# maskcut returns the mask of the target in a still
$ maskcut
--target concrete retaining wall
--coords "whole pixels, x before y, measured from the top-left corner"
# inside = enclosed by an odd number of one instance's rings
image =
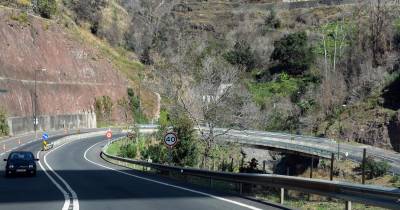
[[[38,116],[39,123],[37,129],[40,130],[47,130],[45,131],[54,130],[66,129],[89,128],[96,128],[97,126],[96,116],[95,113],[87,112],[89,113],[83,113],[66,115],[46,116]],[[33,121],[34,121],[32,116],[30,117],[12,117],[8,118],[8,123],[10,130],[10,135],[16,135],[20,134],[34,131]]]

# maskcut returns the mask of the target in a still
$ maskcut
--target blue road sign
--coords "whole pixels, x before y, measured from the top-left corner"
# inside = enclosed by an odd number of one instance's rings
[[[43,141],[44,140],[47,140],[49,137],[47,133],[44,133],[42,136]]]

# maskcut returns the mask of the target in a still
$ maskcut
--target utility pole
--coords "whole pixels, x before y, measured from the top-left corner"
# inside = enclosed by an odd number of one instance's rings
[[[341,114],[340,112],[338,117],[339,119],[338,128],[339,126],[338,131],[339,129],[338,134],[338,146],[337,159],[340,160],[340,138],[342,131],[341,118]],[[344,108],[348,105],[344,104],[341,106]]]
[[[38,123],[37,114],[37,73],[40,72],[44,72],[47,70],[43,68],[44,69],[36,70],[35,69],[34,80],[34,102],[33,119],[34,117],[33,121],[34,125],[35,138],[37,138],[37,127]]]
[[[33,120],[35,136],[35,140],[37,137],[37,70],[35,70],[34,79],[34,101]]]
[[[139,88],[138,95],[139,105],[138,109],[139,113],[139,118],[142,118],[141,105],[141,86],[142,78],[143,76],[141,72],[139,72]]]
[[[331,156],[331,160],[330,175],[330,181],[333,181],[333,174],[334,160],[334,153],[332,153]]]
[[[363,149],[363,153],[362,168],[362,184],[365,184],[365,173],[366,157],[366,148]]]

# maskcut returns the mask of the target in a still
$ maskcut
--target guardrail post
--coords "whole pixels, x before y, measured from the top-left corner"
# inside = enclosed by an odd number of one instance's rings
[[[284,204],[284,200],[285,190],[286,189],[282,188],[280,190],[280,204],[283,205]]]
[[[333,173],[334,159],[334,153],[331,153],[331,160],[330,175],[330,181],[334,180],[333,179]]]
[[[239,192],[241,196],[243,193],[243,183],[239,183]]]
[[[346,201],[345,208],[345,210],[351,210],[352,209],[352,205],[351,201]]]
[[[212,177],[210,177],[210,188],[213,188],[214,185]]]
[[[263,173],[266,173],[266,161],[264,159],[263,164]]]
[[[362,168],[362,184],[365,184],[365,172],[366,156],[366,148],[363,149],[363,153]]]
[[[313,178],[313,170],[314,160],[314,156],[312,156],[311,159],[310,173],[310,178]]]

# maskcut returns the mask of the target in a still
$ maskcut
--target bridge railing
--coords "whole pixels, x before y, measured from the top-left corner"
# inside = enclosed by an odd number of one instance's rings
[[[289,143],[290,142],[278,141],[272,141],[260,140],[253,138],[246,137],[246,138],[228,134],[226,136],[225,134],[223,141],[228,141],[242,144],[246,144],[254,146],[256,145],[261,146],[277,148],[281,149],[286,150],[294,151],[306,154],[327,158],[329,159],[331,157],[332,151],[325,149],[314,147],[309,146],[307,145],[301,144],[301,142],[294,141]]]
[[[108,154],[107,150],[110,144],[118,140],[111,141],[104,147],[101,154],[104,159],[115,164],[125,166],[129,164],[137,165],[164,172],[179,174],[183,176],[192,176],[205,178],[210,180],[210,185],[212,186],[213,181],[217,180],[235,183],[240,185],[240,193],[242,190],[242,184],[249,184],[280,188],[281,190],[281,202],[283,205],[284,195],[284,190],[287,189],[300,191],[306,193],[315,194],[340,199],[346,201],[346,206],[351,208],[351,201],[376,206],[392,209],[399,209],[400,205],[400,189],[369,185],[355,184],[337,181],[330,181],[304,178],[278,175],[263,174],[234,173],[213,171],[191,168],[164,165],[160,164],[143,161],[124,158]]]

